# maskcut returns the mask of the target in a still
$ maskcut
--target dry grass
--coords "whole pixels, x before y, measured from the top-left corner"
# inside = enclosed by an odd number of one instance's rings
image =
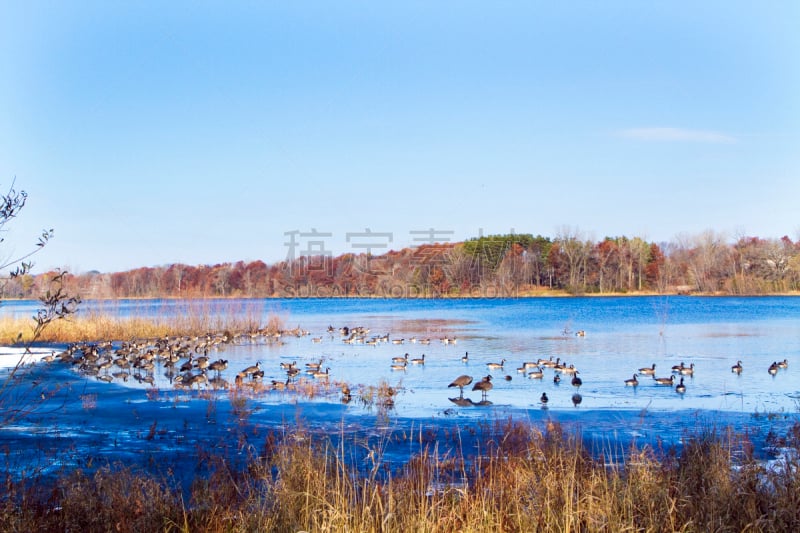
[[[269,434],[262,455],[252,458],[245,471],[232,471],[223,457],[211,458],[211,473],[194,481],[189,496],[164,481],[125,468],[101,469],[90,476],[78,470],[58,480],[51,489],[36,491],[22,484],[7,484],[9,494],[0,511],[0,530],[174,531],[387,531],[451,532],[456,531],[796,531],[800,525],[800,479],[797,460],[789,459],[769,471],[748,457],[741,436],[709,434],[690,439],[680,455],[657,457],[648,449],[630,450],[623,465],[607,465],[602,457],[591,457],[575,436],[564,434],[558,425],[543,429],[510,422],[488,428],[480,450],[470,457],[439,453],[435,444],[425,446],[402,467],[389,471],[382,459],[387,441],[369,444],[343,434],[331,440],[300,430],[284,435]]]
[[[45,329],[37,340],[41,342],[58,343],[89,342],[151,338],[159,338],[167,336],[204,335],[210,332],[230,331],[237,334],[258,331],[273,333],[282,330],[284,319],[276,315],[267,316],[266,324],[262,325],[262,310],[260,304],[233,303],[219,304],[199,301],[188,306],[187,312],[160,315],[156,317],[131,315],[123,317],[115,303],[110,303],[105,307],[83,314],[73,315],[66,319],[54,321]],[[0,321],[0,344],[31,341],[36,323],[29,318],[2,317]]]

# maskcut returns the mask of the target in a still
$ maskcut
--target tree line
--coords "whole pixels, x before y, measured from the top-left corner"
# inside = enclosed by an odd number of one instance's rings
[[[70,292],[85,298],[326,297],[346,296],[385,297],[434,297],[521,296],[547,290],[564,291],[573,295],[634,293],[638,292],[749,295],[787,293],[800,289],[800,243],[785,237],[777,240],[743,236],[731,245],[722,235],[712,231],[659,244],[637,237],[607,237],[597,243],[585,238],[576,230],[566,230],[554,238],[528,234],[488,235],[457,243],[428,244],[377,255],[348,253],[337,256],[304,256],[271,264],[258,261],[193,266],[182,264],[138,268],[122,272],[67,274],[63,282]],[[46,290],[53,273],[24,274],[4,282],[4,298],[37,298]]]

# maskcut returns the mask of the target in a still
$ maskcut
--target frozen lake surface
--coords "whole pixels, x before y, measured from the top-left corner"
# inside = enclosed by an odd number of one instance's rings
[[[157,465],[196,464],[199,449],[208,447],[241,458],[263,446],[266,433],[302,426],[331,435],[351,434],[375,439],[416,430],[443,441],[455,431],[465,435],[459,446],[478,446],[481,432],[494,422],[511,419],[542,424],[554,420],[574,429],[598,449],[622,451],[630,443],[677,446],[683,437],[712,427],[746,433],[765,457],[775,435],[782,435],[798,419],[800,388],[796,367],[800,362],[800,297],[714,298],[672,296],[453,300],[304,299],[191,302],[169,300],[84,303],[81,312],[96,310],[122,316],[168,316],[190,312],[201,304],[207,312],[257,314],[264,324],[269,316],[280,316],[286,328],[298,327],[308,334],[271,341],[259,337],[214,346],[207,357],[228,360],[227,370],[207,373],[232,385],[239,371],[258,362],[264,373],[261,383],[286,382],[287,374],[281,365],[296,362],[301,373],[289,383],[317,385],[314,397],[290,391],[269,391],[246,399],[246,417],[234,411],[227,392],[202,385],[191,391],[179,390],[160,363],[151,371],[111,369],[93,376],[79,371],[78,365],[38,362],[17,378],[19,390],[46,391],[34,412],[18,418],[0,430],[0,443],[17,461],[19,471],[79,466],[89,457]],[[572,386],[570,375],[543,368],[541,379],[531,379],[518,368],[541,359],[557,361],[578,368],[582,386]],[[482,396],[469,385],[463,393],[471,402],[453,402],[459,389],[446,386],[460,375],[470,375],[474,383],[491,374],[493,385],[485,405],[477,406]],[[396,390],[393,409],[380,410],[359,401],[360,395],[383,381]],[[624,385],[640,368],[655,364],[656,377],[677,376],[673,386],[659,386],[651,376],[639,375],[636,388]],[[386,456],[400,462],[419,447],[401,439],[386,448]],[[27,316],[33,314],[35,302],[4,303],[0,313]],[[361,342],[345,342],[341,327],[370,329]],[[304,373],[306,363],[320,362],[329,373],[327,380]],[[424,364],[408,364],[404,370],[392,369],[392,359],[408,353],[409,360],[424,358]],[[340,384],[348,384],[354,400],[341,403]],[[789,365],[770,375],[769,365],[785,360]],[[682,376],[687,390],[681,395],[674,388]],[[671,367],[682,364],[693,372],[673,373]],[[743,369],[739,375],[730,369],[740,361]],[[490,368],[488,364],[504,361],[503,368]],[[550,399],[545,406],[539,402],[543,392]]]

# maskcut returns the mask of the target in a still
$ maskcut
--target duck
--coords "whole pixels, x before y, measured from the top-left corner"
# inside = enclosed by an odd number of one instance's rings
[[[649,375],[654,376],[656,366],[654,362],[651,367],[644,367],[639,369],[638,372],[641,375]]]
[[[487,367],[490,369],[498,370],[503,369],[505,361],[505,359],[502,359],[500,363],[493,362],[489,363],[487,363]]]
[[[684,384],[684,379],[685,378],[681,377],[680,382],[675,388],[675,391],[680,394],[684,394],[686,391],[686,387]]]
[[[463,387],[467,386],[473,382],[473,377],[468,375],[461,375],[451,382],[448,386],[448,388],[455,387],[459,387],[462,397],[463,395]]]
[[[639,383],[638,379],[636,374],[633,374],[632,378],[628,379],[625,380],[625,385],[628,386],[637,387]]]
[[[732,372],[737,374],[741,374],[743,370],[743,368],[741,360],[739,360],[736,364],[731,367]]]
[[[672,375],[668,377],[653,378],[659,385],[667,385],[671,386],[673,384],[674,380],[674,376]]]
[[[352,399],[351,391],[348,385],[344,383],[341,387],[341,391],[342,395],[341,402],[344,403],[349,403]]]
[[[492,377],[491,375],[487,375],[480,381],[475,384],[472,389],[473,391],[478,390],[482,392],[482,398],[485,402],[488,391],[493,388],[493,384],[491,383]]]

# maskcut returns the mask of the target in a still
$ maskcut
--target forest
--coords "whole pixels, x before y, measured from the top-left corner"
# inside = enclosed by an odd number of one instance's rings
[[[800,240],[741,237],[732,244],[720,234],[711,231],[659,244],[636,237],[608,237],[596,243],[575,232],[552,238],[529,234],[488,235],[456,243],[427,244],[379,254],[308,255],[269,264],[259,260],[208,265],[173,264],[109,273],[96,272],[65,274],[65,288],[83,298],[108,299],[122,298],[333,297],[510,297],[553,294],[600,295],[649,293],[666,294],[756,295],[793,293],[800,287]],[[29,273],[4,280],[2,298],[40,298],[54,272],[33,275]]]

